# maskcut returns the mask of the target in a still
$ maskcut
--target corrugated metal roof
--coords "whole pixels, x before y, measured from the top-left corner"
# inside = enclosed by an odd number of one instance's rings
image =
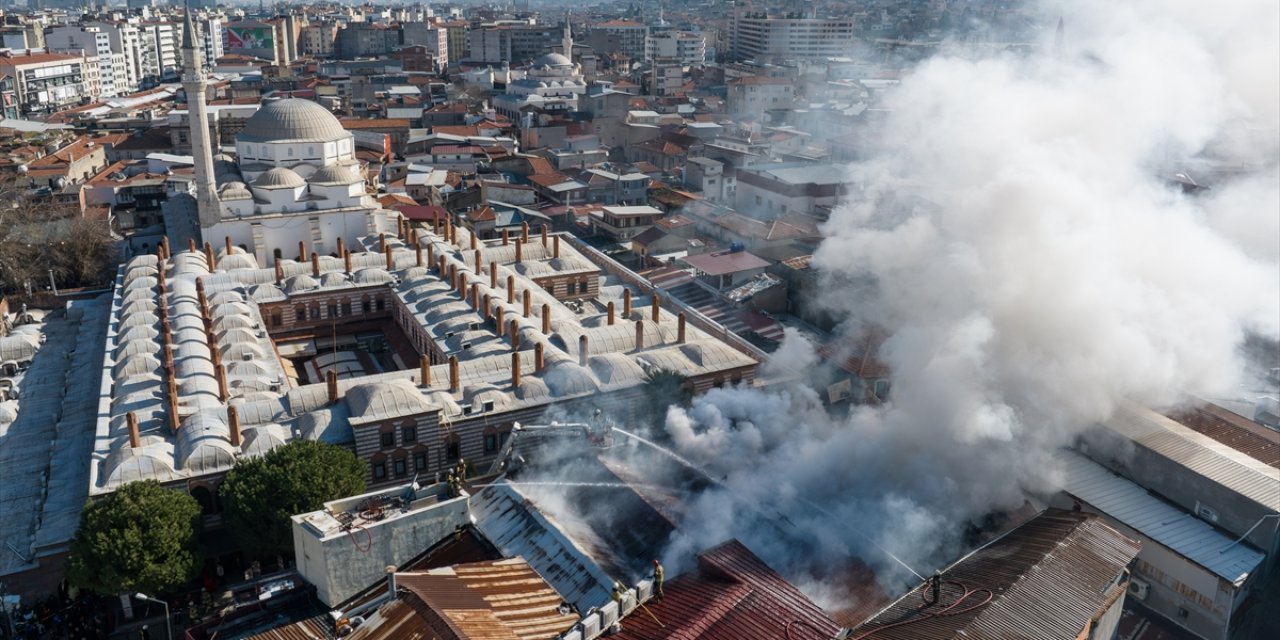
[[[1108,606],[1116,590],[1124,587],[1116,579],[1137,554],[1140,544],[1125,537],[1092,514],[1051,509],[964,558],[944,571],[940,606],[925,606],[922,596],[930,589],[928,580],[852,631],[850,638],[881,640],[921,640],[967,637],[995,640],[1003,639],[1074,640],[1096,615]],[[960,599],[949,615],[938,615]]]
[[[1076,453],[1064,450],[1060,456],[1065,466],[1064,489],[1072,495],[1088,503],[1103,513],[1119,521],[1232,583],[1239,585],[1255,570],[1264,558],[1263,554],[1244,543],[1232,546],[1233,538],[1192,514],[1154,496],[1140,486],[1111,472],[1100,465]]]
[[[466,638],[507,638],[527,640],[555,637],[572,627],[578,620],[577,615],[560,613],[559,608],[564,600],[523,558],[465,564],[421,573],[397,574],[397,583],[443,617]]]
[[[1175,412],[1166,413],[1166,416],[1199,433],[1273,467],[1280,469],[1280,433],[1269,429],[1227,409],[1212,403],[1205,403],[1200,405]]]
[[[670,638],[713,640],[742,640],[791,638],[797,640],[824,640],[837,634],[838,626],[815,604],[737,541],[733,540],[699,555],[697,571],[685,574],[669,581],[664,587],[664,598],[648,600],[644,610],[635,610],[623,621],[622,632],[612,637],[624,640],[651,640]]]
[[[1274,511],[1280,511],[1280,469],[1269,466],[1245,454],[1137,404],[1124,402],[1103,426],[1198,474],[1234,491]]]

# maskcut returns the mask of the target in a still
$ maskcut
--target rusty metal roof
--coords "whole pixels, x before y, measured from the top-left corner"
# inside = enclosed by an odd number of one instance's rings
[[[1280,434],[1218,405],[1206,402],[1201,405],[1163,414],[1169,418],[1195,431],[1272,467],[1280,468]]]
[[[377,620],[385,629],[409,628],[393,619],[399,617],[416,619],[420,627],[433,629],[435,634],[480,640],[529,640],[553,638],[566,631],[578,621],[577,615],[560,613],[559,607],[565,601],[546,581],[521,558],[464,564],[422,572],[396,574],[396,581],[401,592],[400,607],[384,606],[376,618],[394,618],[390,620]],[[381,632],[367,637],[384,638]]]
[[[1123,570],[1136,556],[1141,545],[1119,533],[1093,514],[1051,509],[960,560],[944,571],[940,605],[926,606],[922,597],[930,590],[927,580],[847,635],[850,640],[928,640],[956,638],[1074,640],[1098,614],[1107,609],[1126,586],[1120,579]]]
[[[825,640],[834,636],[839,628],[820,608],[735,539],[698,555],[698,570],[677,577],[664,585],[664,598],[647,601],[644,609],[637,609],[623,621],[621,633],[611,637],[623,640],[691,639],[712,640],[772,640],[786,638],[797,640]]]

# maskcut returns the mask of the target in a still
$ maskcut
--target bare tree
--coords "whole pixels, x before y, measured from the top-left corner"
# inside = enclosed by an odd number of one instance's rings
[[[60,288],[70,288],[99,286],[111,281],[118,255],[116,242],[106,221],[93,220],[83,217],[77,207],[44,198],[32,197],[19,180],[0,178],[0,291],[11,293],[26,293],[48,287],[50,272]]]

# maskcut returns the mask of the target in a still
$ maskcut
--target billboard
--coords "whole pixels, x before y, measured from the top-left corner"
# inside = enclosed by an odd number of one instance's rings
[[[266,25],[259,23],[240,23],[225,26],[224,31],[226,40],[225,44],[227,50],[261,50],[274,51],[274,28],[270,25]]]

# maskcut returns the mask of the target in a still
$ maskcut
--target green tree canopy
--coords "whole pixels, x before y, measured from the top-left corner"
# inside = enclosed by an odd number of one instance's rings
[[[82,512],[78,529],[71,543],[67,572],[72,584],[104,594],[140,591],[151,594],[164,593],[182,585],[195,576],[202,562],[196,539],[200,524],[201,509],[197,501],[186,493],[162,487],[158,482],[149,480],[127,484],[106,498],[88,503]]]
[[[260,458],[241,458],[228,473],[219,491],[223,504],[226,527],[245,551],[258,555],[293,553],[291,516],[323,508],[324,502],[361,493],[366,487],[366,467],[351,452],[343,448],[315,441],[297,440],[274,450]]]

